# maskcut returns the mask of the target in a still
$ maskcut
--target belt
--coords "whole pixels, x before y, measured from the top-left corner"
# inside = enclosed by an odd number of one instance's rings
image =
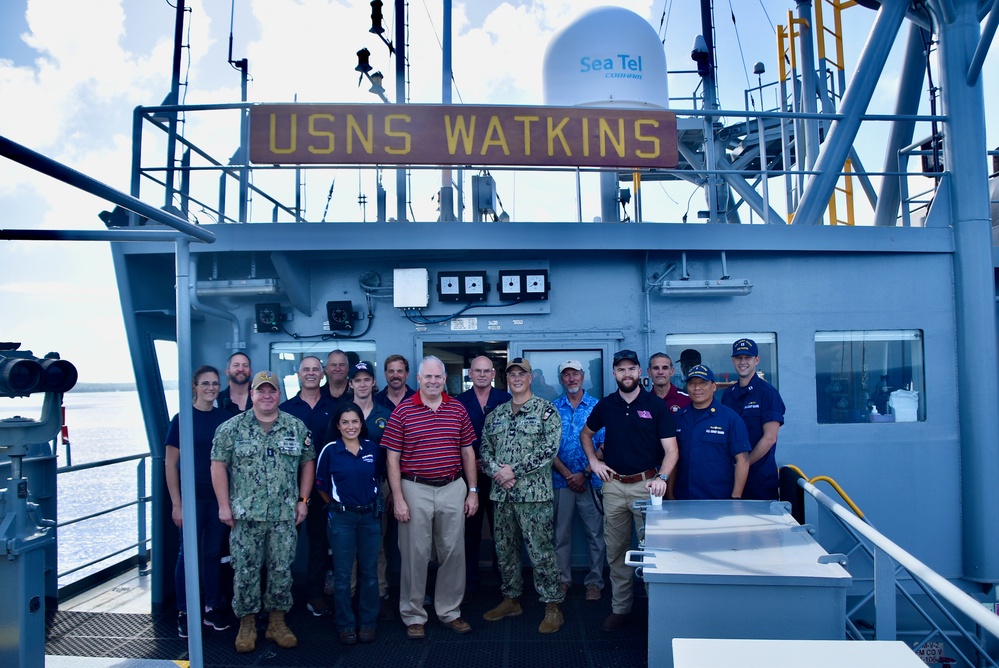
[[[374,503],[363,506],[352,506],[336,503],[330,503],[329,508],[331,512],[349,512],[357,514],[361,514],[375,511],[376,504]]]
[[[428,478],[405,472],[401,472],[401,478],[407,480],[418,483],[436,487],[442,487],[453,482],[461,477],[461,472],[459,471],[449,476],[434,478]]]
[[[652,479],[658,475],[658,469],[650,469],[643,472],[627,475],[612,474],[611,478],[616,481],[627,484],[648,480]]]

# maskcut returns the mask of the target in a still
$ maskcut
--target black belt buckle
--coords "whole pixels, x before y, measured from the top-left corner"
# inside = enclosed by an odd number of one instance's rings
[[[332,503],[330,506],[331,510],[338,512],[351,512],[357,514],[362,514],[375,510],[375,504],[371,504],[366,506],[348,506],[344,504]]]

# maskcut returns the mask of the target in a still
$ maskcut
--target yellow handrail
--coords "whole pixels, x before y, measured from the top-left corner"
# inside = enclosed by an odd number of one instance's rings
[[[828,482],[844,501],[859,518],[864,519],[864,514],[840,486],[831,478],[827,476],[817,476],[813,478],[809,478],[796,465],[786,464],[785,467],[790,469],[811,484],[823,481]]]

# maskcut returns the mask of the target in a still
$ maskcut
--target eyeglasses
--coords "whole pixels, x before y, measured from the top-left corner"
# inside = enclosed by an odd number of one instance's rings
[[[615,364],[621,361],[627,360],[632,361],[637,361],[638,359],[637,354],[633,351],[628,349],[619,351],[613,355],[613,361]]]
[[[213,387],[220,387],[220,381],[203,381],[196,384],[200,387],[206,387],[204,388]]]

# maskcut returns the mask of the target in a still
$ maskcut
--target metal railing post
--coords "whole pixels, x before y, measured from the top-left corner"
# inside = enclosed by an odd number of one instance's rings
[[[148,566],[148,550],[146,540],[146,493],[145,489],[146,471],[146,463],[145,459],[140,459],[137,466],[137,489],[138,493],[137,504],[137,517],[138,557],[140,573],[146,572]]]
[[[875,611],[875,640],[886,641],[896,640],[897,625],[896,610],[896,581],[895,577],[896,564],[883,549],[874,546],[874,589]]]

